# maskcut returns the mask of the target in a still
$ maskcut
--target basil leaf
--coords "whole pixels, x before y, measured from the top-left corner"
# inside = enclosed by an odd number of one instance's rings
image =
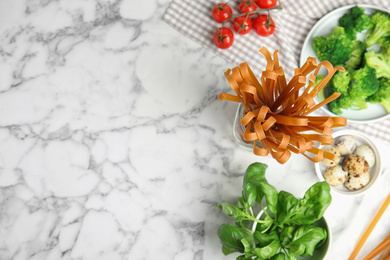
[[[236,252],[237,251],[233,251],[228,248],[224,246],[222,246],[222,251],[224,255],[228,255]]]
[[[247,229],[243,228],[239,228],[230,224],[231,223],[225,223],[227,224],[222,224],[218,229],[217,233],[219,238],[222,245],[222,250],[225,255],[235,252],[245,253],[244,252],[244,247],[241,241],[244,238],[251,239],[249,238],[254,236],[253,235],[251,231]]]
[[[285,260],[285,256],[286,257],[284,253],[281,252],[275,255],[276,256],[271,257],[271,260]]]
[[[262,259],[267,259],[274,256],[278,251],[280,247],[280,244],[278,235],[274,232],[268,233],[270,234],[258,232],[256,231],[254,234],[255,239],[259,242],[257,248],[253,249],[254,254]]]
[[[292,194],[285,191],[280,191],[278,195],[277,210],[277,215],[276,219],[280,227],[283,223],[284,223],[289,221],[291,217],[297,213],[300,208],[300,201],[293,195]]]
[[[243,184],[243,188],[242,195],[244,199],[247,203],[249,207],[253,205],[253,203],[257,200],[259,203],[264,195],[257,187],[260,183],[267,183],[267,181],[265,177],[265,172],[268,166],[266,164],[258,163],[259,162],[256,163],[250,164],[245,173]]]
[[[275,213],[277,212],[278,192],[275,187],[267,183],[266,183],[262,182],[264,183],[259,183],[258,186],[261,191],[264,195],[265,196],[268,209],[270,212]]]
[[[245,184],[243,188],[242,195],[248,205],[248,206],[252,206],[256,200],[258,193],[257,188],[255,184],[251,182],[249,182]]]
[[[239,208],[235,206],[228,203],[222,203],[217,206],[217,209],[220,209],[225,214],[229,217],[234,218],[234,219],[240,221],[244,219],[242,218],[245,218],[243,211]]]
[[[301,207],[297,214],[291,218],[291,222],[297,224],[311,224],[320,219],[330,204],[332,200],[330,193],[330,186],[325,182],[319,182],[310,187],[306,192],[303,199],[301,201]]]
[[[257,185],[261,183],[266,182],[267,184],[267,181],[265,177],[265,172],[268,166],[266,164],[262,164],[262,163],[257,162],[250,165],[249,166],[246,171],[244,178],[244,183],[247,182],[251,182]]]
[[[285,227],[281,232],[279,237],[280,239],[280,244],[284,247],[285,247],[290,244],[293,238],[293,234],[295,230],[295,226],[287,226],[289,227]]]
[[[243,210],[246,210],[247,208],[247,204],[245,200],[244,201],[243,197],[239,197],[237,200],[237,207]]]
[[[297,260],[297,258],[295,254],[292,253],[291,252],[287,258],[287,260]]]
[[[254,247],[255,245],[250,243],[246,238],[242,238],[244,239],[241,239],[241,243],[242,243],[244,247],[244,251],[245,255],[246,258],[251,257],[253,256],[252,251],[252,246]]]
[[[298,228],[295,233],[292,241],[289,246],[289,251],[295,254],[304,256],[308,255],[312,256],[315,249],[317,245],[327,237],[327,233],[325,229],[311,225],[306,225]]]

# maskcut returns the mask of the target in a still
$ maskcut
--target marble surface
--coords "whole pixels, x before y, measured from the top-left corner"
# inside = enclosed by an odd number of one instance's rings
[[[217,204],[225,201],[232,202],[240,194],[243,174],[248,165],[257,161],[268,164],[267,179],[279,190],[286,190],[298,196],[318,180],[313,165],[304,157],[294,156],[283,166],[268,157],[257,157],[239,146],[233,139],[232,129],[236,104],[217,101],[217,94],[230,89],[222,75],[225,70],[234,66],[180,34],[162,21],[162,16],[169,4],[170,0],[72,0],[1,0],[0,6],[0,259],[126,259],[139,260],[236,259],[223,256],[216,232],[219,225],[229,220],[216,209]],[[329,259],[347,259],[358,239],[389,192],[390,182],[389,160],[384,160],[384,173],[374,189],[360,197],[349,197],[333,194],[333,202],[325,214],[332,228],[333,241]],[[364,256],[390,232],[390,211],[387,210],[361,251]],[[389,144],[375,139],[384,158],[390,155]]]

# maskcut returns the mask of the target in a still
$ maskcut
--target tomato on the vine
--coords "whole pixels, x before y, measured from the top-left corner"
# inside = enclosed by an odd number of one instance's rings
[[[215,31],[213,39],[214,43],[218,48],[225,49],[231,47],[234,41],[234,34],[232,30],[226,27],[223,27],[219,28]]]
[[[239,16],[234,19],[233,26],[234,31],[241,35],[243,35],[249,33],[252,28],[252,23],[251,19],[247,16]]]
[[[225,3],[219,3],[214,6],[212,12],[212,16],[215,21],[219,23],[221,23],[232,16],[233,13],[231,7]]]
[[[258,35],[263,36],[267,36],[272,35],[275,29],[275,24],[271,17],[265,14],[263,14],[256,17],[256,18],[253,22],[253,29]]]
[[[239,5],[239,6],[240,13],[246,13],[251,12],[257,10],[257,5],[256,5],[254,0],[242,0]],[[248,15],[251,16],[255,14],[253,13],[251,14]]]
[[[275,7],[277,3],[277,0],[257,0],[256,2],[257,6],[258,6],[262,9],[267,9]]]

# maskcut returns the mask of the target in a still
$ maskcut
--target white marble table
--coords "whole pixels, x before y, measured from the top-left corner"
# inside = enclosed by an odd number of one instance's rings
[[[243,173],[248,165],[256,161],[268,164],[267,179],[279,190],[284,189],[300,197],[306,189],[317,181],[313,165],[304,157],[294,156],[283,166],[268,157],[260,158],[241,148],[234,142],[231,129],[236,105],[229,102],[222,103],[216,99],[219,92],[230,90],[222,73],[233,66],[171,28],[161,18],[170,0],[152,0],[144,1],[126,0],[45,1],[1,0],[0,5],[0,259],[126,259],[139,260],[236,259],[223,256],[216,232],[218,225],[229,220],[215,208],[218,203],[232,201],[240,194]],[[376,140],[384,158],[385,172],[376,187],[366,195],[352,198],[334,194],[332,203],[326,214],[333,230],[333,241],[329,259],[347,259],[359,237],[389,192],[390,183],[389,160],[390,149],[387,143]],[[362,256],[370,251],[390,230],[390,210],[387,210],[362,250]]]

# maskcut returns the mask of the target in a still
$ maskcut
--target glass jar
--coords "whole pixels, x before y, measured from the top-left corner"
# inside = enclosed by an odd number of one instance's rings
[[[245,128],[243,125],[241,125],[240,121],[244,114],[244,108],[242,104],[240,103],[237,108],[233,125],[233,135],[238,144],[244,148],[251,150],[253,149],[253,142],[249,141],[244,141],[243,136],[243,135]]]

